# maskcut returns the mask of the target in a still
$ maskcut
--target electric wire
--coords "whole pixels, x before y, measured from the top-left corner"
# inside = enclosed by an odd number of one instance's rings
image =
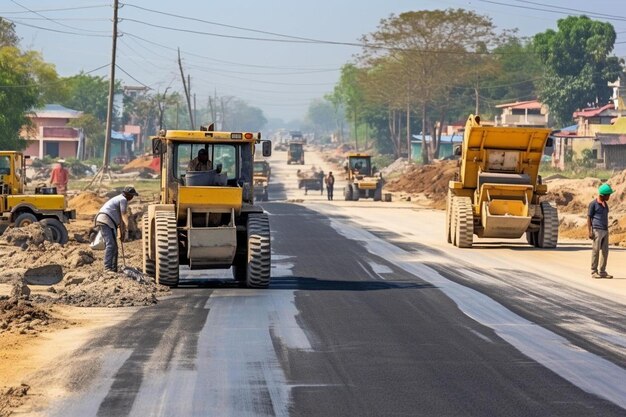
[[[63,83],[67,80],[64,79],[60,79],[52,82],[44,83],[36,83],[20,85],[0,85],[0,89],[3,88],[7,89],[12,88],[25,88],[45,86],[58,84]],[[90,74],[97,71],[110,66],[110,62],[106,64],[86,72],[82,72],[82,74]],[[66,78],[71,78],[70,76]]]
[[[59,22],[31,9],[19,3],[15,0],[10,0],[11,2],[20,7],[46,20],[56,24],[62,27],[68,28],[74,30],[85,31],[95,33],[105,33],[105,31],[97,31],[86,29],[76,27],[64,24],[64,23]]]

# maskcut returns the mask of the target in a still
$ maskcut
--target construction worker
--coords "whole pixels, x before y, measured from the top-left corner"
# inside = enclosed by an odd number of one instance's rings
[[[123,190],[121,194],[108,200],[100,209],[95,219],[96,224],[99,228],[105,243],[104,264],[105,270],[117,272],[118,247],[116,237],[116,231],[119,226],[121,239],[124,241],[127,229],[123,218],[127,212],[128,203],[138,194],[133,186],[126,186]]]
[[[197,157],[190,161],[188,165],[188,171],[207,171],[212,169],[212,163],[209,159],[207,150],[205,148],[201,148],[198,152]]]
[[[69,174],[67,169],[63,165],[66,160],[60,159],[55,166],[51,172],[50,182],[51,186],[56,187],[58,193],[61,194],[66,195],[67,191],[67,186],[69,178]]]
[[[329,172],[328,176],[326,177],[325,184],[326,182],[327,196],[328,200],[331,201],[333,200],[333,195],[335,179],[332,172]]]
[[[600,186],[598,190],[598,197],[592,201],[589,205],[587,222],[589,235],[589,238],[593,240],[591,270],[593,279],[607,278],[609,279],[614,277],[606,272],[606,267],[608,258],[609,246],[608,218],[609,210],[608,201],[611,194],[615,191],[606,183]]]

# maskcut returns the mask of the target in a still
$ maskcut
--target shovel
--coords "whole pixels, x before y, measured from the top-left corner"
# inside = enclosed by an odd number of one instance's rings
[[[144,282],[144,277],[143,273],[136,268],[126,266],[125,258],[124,243],[121,234],[120,230],[120,244],[122,252],[122,261],[123,265],[120,272],[133,279],[139,282]]]

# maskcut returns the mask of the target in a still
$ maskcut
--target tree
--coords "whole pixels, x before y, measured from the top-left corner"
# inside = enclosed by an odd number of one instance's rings
[[[433,101],[447,94],[451,86],[462,83],[467,77],[473,67],[466,65],[467,56],[472,56],[475,61],[483,56],[494,40],[493,25],[489,18],[464,9],[447,9],[410,12],[403,13],[381,20],[376,32],[363,36],[362,40],[365,45],[363,52],[359,58],[361,64],[367,66],[380,65],[380,60],[387,60],[398,65],[391,65],[399,83],[404,88],[401,94],[406,116],[406,140],[409,147],[411,135],[410,127],[413,108],[417,107],[420,111],[423,138],[422,159],[425,164],[438,155],[440,143],[435,136],[430,142],[426,142],[425,136],[433,122],[428,110],[433,106]],[[439,111],[438,119],[442,117]]]
[[[68,124],[69,127],[82,128],[86,143],[85,150],[85,156],[87,159],[101,157],[104,148],[105,134],[105,124],[93,115],[86,113],[79,117],[71,120]]]
[[[356,150],[358,151],[358,133],[359,113],[362,109],[361,106],[363,102],[363,91],[361,85],[361,79],[364,75],[363,70],[352,64],[347,64],[342,67],[341,72],[340,80],[338,84],[335,88],[335,93],[345,105],[350,121],[353,125],[352,133],[354,136]]]
[[[67,89],[67,98],[61,102],[64,106],[87,113],[92,114],[102,122],[105,122],[107,117],[108,91],[109,82],[104,77],[85,74],[82,72],[77,75],[64,78],[64,83]],[[117,90],[120,89],[118,85]]]
[[[228,102],[228,105],[223,107],[224,118],[226,129],[237,131],[259,131],[266,125],[267,121],[261,109],[257,107],[251,106],[239,99],[234,98]]]
[[[330,134],[334,129],[336,124],[335,121],[335,110],[333,104],[328,101],[319,99],[313,101],[309,106],[306,117],[306,121],[310,124],[316,134]]]
[[[0,48],[3,47],[10,46],[17,47],[19,41],[19,37],[17,35],[15,31],[15,27],[14,23],[8,21],[0,17]]]
[[[607,103],[611,95],[610,87],[606,86],[608,82],[615,81],[622,70],[623,60],[611,55],[615,44],[616,34],[612,25],[607,22],[594,21],[585,16],[570,16],[557,22],[558,31],[548,30],[533,37],[533,45],[544,67],[544,78],[540,85],[540,98],[549,108],[556,122],[562,125],[570,123],[574,111],[585,105]]]
[[[28,69],[23,56],[17,47],[10,46],[0,47],[0,149],[7,150],[23,150],[26,146],[26,141],[19,136],[22,128],[31,126],[31,122],[26,113],[38,104],[40,96],[36,81]]]

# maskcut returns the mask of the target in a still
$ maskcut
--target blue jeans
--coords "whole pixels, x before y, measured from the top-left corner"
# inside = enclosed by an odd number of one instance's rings
[[[100,224],[100,229],[105,243],[104,264],[106,270],[117,271],[118,253],[118,249],[116,237],[116,231],[112,228],[107,225]]]

